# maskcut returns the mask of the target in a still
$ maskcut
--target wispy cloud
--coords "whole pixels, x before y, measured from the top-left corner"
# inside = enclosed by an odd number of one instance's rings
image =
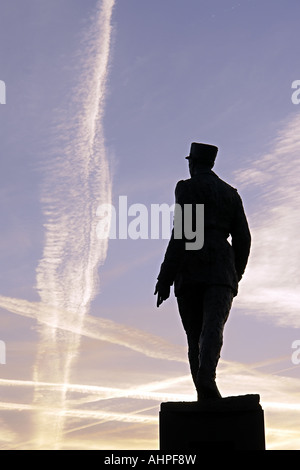
[[[99,204],[111,201],[111,183],[103,136],[102,122],[110,48],[111,30],[111,16],[115,0],[101,0],[98,5],[79,57],[83,68],[78,78],[78,84],[71,97],[69,122],[62,122],[54,132],[53,140],[64,143],[58,154],[50,149],[49,162],[44,182],[42,200],[46,219],[45,228],[45,243],[43,255],[37,269],[37,288],[42,302],[51,308],[51,326],[42,321],[40,325],[40,339],[34,373],[36,383],[50,376],[65,383],[69,381],[72,362],[76,356],[81,336],[58,328],[60,311],[64,310],[72,313],[72,322],[76,316],[76,326],[77,332],[82,327],[84,319],[97,288],[97,269],[105,261],[108,241],[96,239],[96,210]],[[63,427],[66,404],[66,394],[63,390],[60,394],[48,394],[42,398],[43,406],[60,405],[63,412],[57,414],[57,420],[45,420],[45,415],[37,412],[37,438],[41,447],[44,443],[48,445],[50,435],[54,448],[58,447]],[[37,385],[33,401],[38,412],[41,402],[41,394]],[[49,341],[52,349],[56,351],[52,358],[49,357]]]
[[[299,179],[300,164],[300,116],[292,116],[283,126],[269,152],[250,164],[248,168],[236,172],[236,182],[240,189],[255,189],[257,195],[255,200],[256,208],[249,216],[253,237],[252,251],[245,277],[241,283],[241,289],[235,305],[257,315],[267,316],[281,325],[296,327],[300,326],[299,308],[300,298],[299,288],[300,272],[299,260],[300,256],[299,236],[300,224],[299,210],[300,204]]]

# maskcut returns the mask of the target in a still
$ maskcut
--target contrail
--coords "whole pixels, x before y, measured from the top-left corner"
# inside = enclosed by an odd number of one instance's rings
[[[49,416],[56,416],[71,417],[85,419],[106,419],[110,421],[116,421],[136,423],[142,423],[157,424],[158,418],[150,416],[124,413],[114,412],[108,412],[96,410],[82,410],[57,408],[53,406],[46,408],[42,406],[40,408],[36,405],[30,404],[14,403],[0,402],[0,410],[23,411],[34,411],[38,409],[39,412],[47,417],[49,422]]]
[[[171,379],[163,380],[160,382],[150,383],[123,389],[115,387],[93,386],[89,385],[73,384],[42,383],[38,383],[40,390],[62,391],[66,388],[68,392],[72,393],[83,394],[87,396],[88,400],[72,400],[72,404],[76,401],[76,404],[85,404],[90,402],[92,396],[94,396],[93,401],[105,400],[115,398],[132,398],[148,400],[155,400],[160,401],[170,399],[182,400],[190,398],[190,395],[181,393],[159,392],[156,391],[172,386],[177,386],[181,383],[190,380],[190,375],[177,377]],[[37,385],[35,381],[7,379],[0,379],[0,387],[34,388]]]
[[[107,319],[85,315],[84,320],[79,322],[77,312],[67,311],[38,302],[32,302],[25,300],[0,296],[0,307],[15,314],[38,320],[40,324],[44,324],[46,329],[50,329],[61,330],[62,334],[69,332],[79,336],[83,336],[117,345],[123,346],[149,357],[157,359],[161,359],[186,363],[186,348],[181,346],[175,345],[158,336],[146,332],[137,328],[133,328]]]
[[[34,380],[37,384],[34,397],[34,407],[36,411],[37,441],[39,448],[59,448],[66,414],[67,387],[57,393],[41,391],[37,383],[50,379],[67,385],[70,378],[72,362],[77,354],[80,343],[80,335],[58,328],[60,311],[69,311],[77,332],[81,329],[86,315],[97,288],[97,269],[105,260],[107,248],[107,240],[97,240],[96,231],[96,211],[99,204],[111,202],[111,183],[108,164],[105,152],[102,123],[106,81],[109,61],[111,30],[111,17],[115,0],[104,0],[98,3],[91,27],[85,38],[84,59],[77,89],[73,90],[67,126],[64,122],[57,130],[56,140],[64,142],[60,151],[50,163],[45,180],[42,196],[45,218],[45,243],[43,255],[37,269],[37,287],[42,303],[52,308],[51,327],[42,321],[39,327],[40,338],[34,372]],[[42,408],[48,408],[60,406],[60,412],[54,413],[51,419],[38,411]]]

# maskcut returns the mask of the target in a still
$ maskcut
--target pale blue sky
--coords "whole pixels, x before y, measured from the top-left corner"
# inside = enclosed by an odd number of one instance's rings
[[[5,416],[0,421],[0,448],[46,448],[46,421],[60,429],[47,445],[62,448],[157,448],[157,415],[160,401],[195,398],[186,358],[185,339],[173,297],[157,311],[153,291],[167,240],[110,240],[107,247],[98,245],[85,246],[97,222],[96,205],[110,198],[117,204],[119,195],[127,195],[129,204],[173,203],[176,181],[189,177],[185,157],[193,140],[219,145],[219,153],[215,169],[219,176],[240,189],[253,234],[253,249],[247,271],[227,325],[220,374],[220,387],[223,394],[260,393],[265,412],[268,448],[299,449],[299,366],[291,364],[292,342],[300,338],[298,308],[299,260],[299,200],[298,183],[300,166],[299,107],[291,103],[292,81],[300,79],[298,62],[299,26],[299,3],[295,0],[115,0],[110,27],[103,14],[110,13],[114,0],[12,0],[1,5],[0,26],[0,80],[6,81],[6,105],[0,105],[1,133],[0,185],[1,339],[7,346],[7,364],[0,366],[0,393]],[[97,132],[91,148],[100,162],[100,172],[89,151],[90,119],[96,99],[103,115],[93,121]],[[98,263],[99,284],[94,291],[92,271],[86,267],[88,255]],[[65,381],[79,386],[66,397],[51,384]],[[85,323],[77,325],[76,301],[79,311],[86,298],[93,299],[84,312]],[[64,229],[47,239],[47,224],[57,220]],[[94,100],[92,92],[98,82],[92,75],[96,69],[104,86]],[[32,381],[46,382],[43,401]],[[55,422],[60,411],[68,409],[72,418]],[[71,344],[76,358],[67,371],[63,356],[72,357]],[[101,67],[103,57],[108,59],[105,76]],[[76,277],[87,269],[86,283]],[[53,325],[62,333],[51,339]],[[106,39],[111,38],[109,53],[104,48]],[[106,164],[111,168],[111,179],[107,179]],[[52,208],[46,213],[45,197]],[[103,12],[95,10],[104,5]]]

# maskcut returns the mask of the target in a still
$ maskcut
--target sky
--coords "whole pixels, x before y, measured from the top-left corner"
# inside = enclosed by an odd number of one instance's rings
[[[176,182],[189,177],[186,159],[192,142],[206,142],[220,147],[214,171],[240,192],[252,234],[252,247],[248,265],[224,332],[224,344],[216,378],[223,396],[259,393],[265,419],[266,446],[268,450],[300,450],[300,390],[299,241],[300,107],[298,49],[300,4],[295,0],[22,0],[1,1],[0,30],[0,114],[1,123],[0,220],[0,318],[0,450],[79,449],[159,449],[158,422],[161,401],[194,401],[196,396],[188,366],[186,342],[174,295],[157,310],[153,290],[168,241],[150,213],[154,205],[173,205]],[[98,237],[106,208],[116,211],[116,237]]]

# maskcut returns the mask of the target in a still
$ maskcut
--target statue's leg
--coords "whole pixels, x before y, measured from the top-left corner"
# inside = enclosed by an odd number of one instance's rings
[[[228,286],[209,286],[204,293],[203,306],[203,323],[199,343],[199,369],[197,379],[197,388],[201,395],[202,388],[202,398],[221,397],[215,383],[216,371],[223,343],[223,333],[225,324],[228,318],[232,303],[233,297],[233,292]]]
[[[195,386],[197,382],[197,376],[199,368],[199,342],[202,326],[202,300],[203,298],[201,288],[197,287],[196,289],[189,289],[189,291],[177,298],[178,306],[183,326],[187,335],[188,351],[188,357],[192,376]]]

